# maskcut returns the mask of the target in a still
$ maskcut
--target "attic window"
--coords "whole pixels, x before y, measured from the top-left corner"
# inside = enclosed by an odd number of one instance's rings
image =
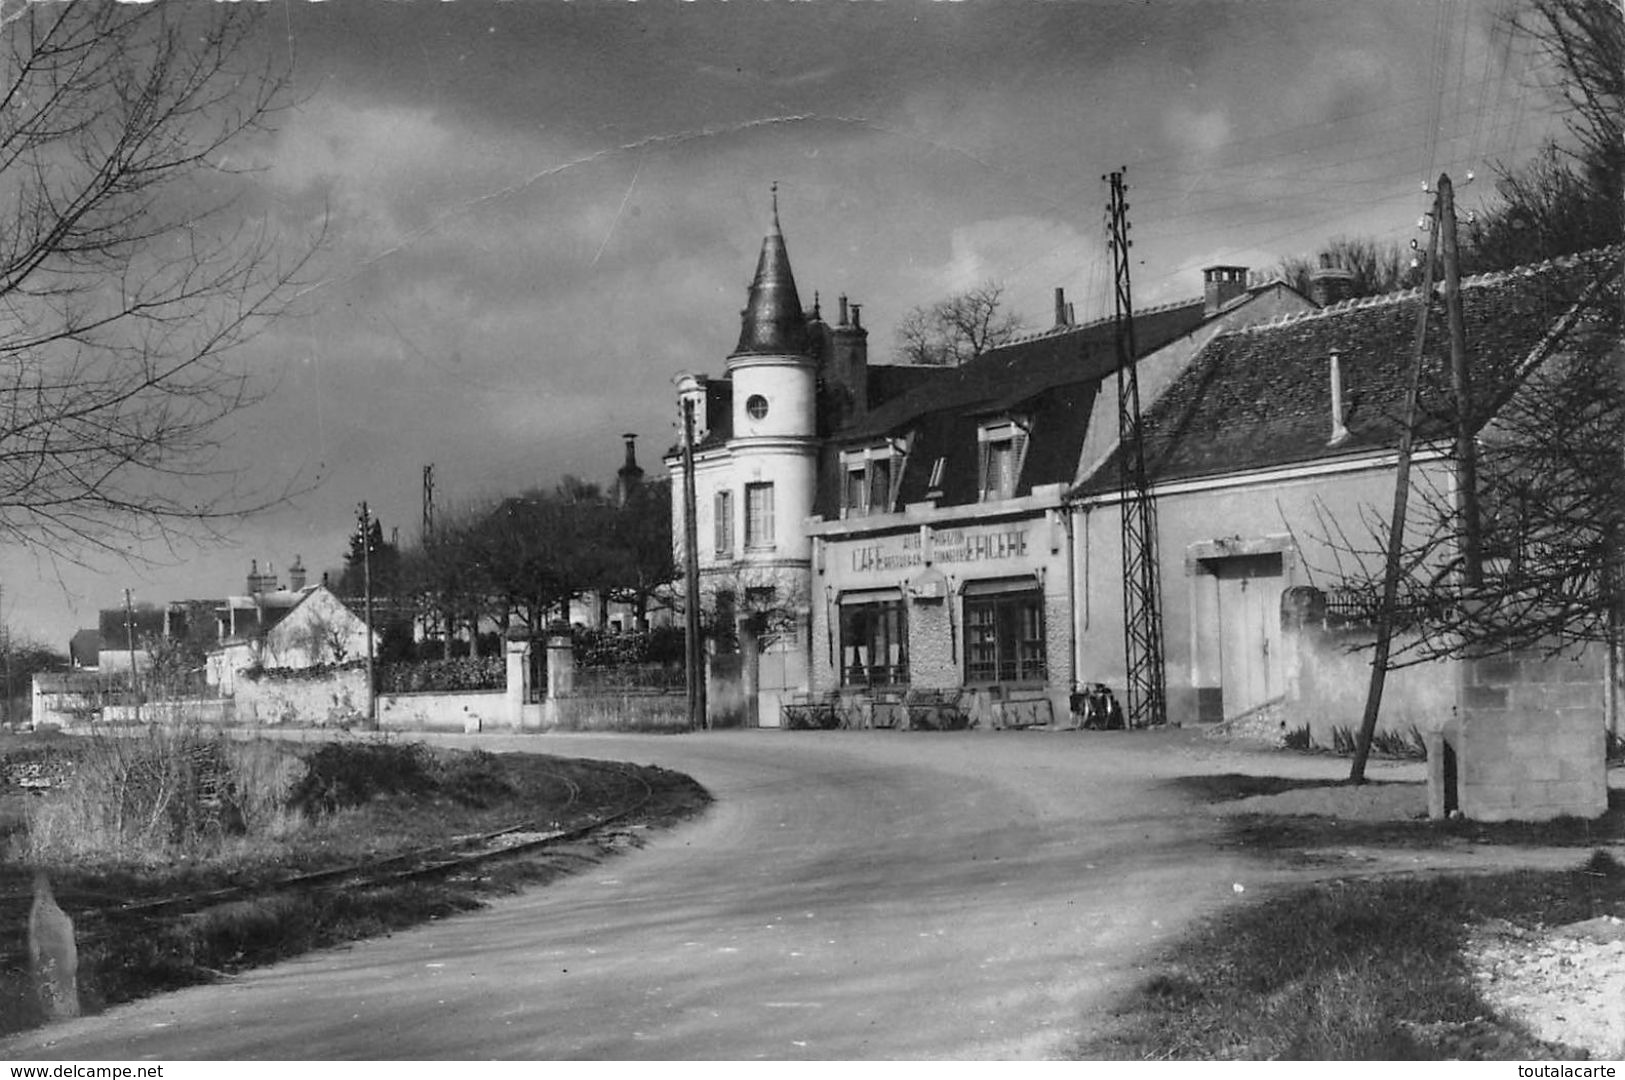
[[[928,482],[928,494],[932,496],[940,496],[946,463],[946,456],[938,456],[933,463]]]
[[[906,456],[906,445],[892,441],[881,445],[842,452],[841,459],[843,481],[842,500],[842,514],[848,517],[892,512],[895,502],[898,482]]]
[[[1028,440],[1026,428],[1013,419],[983,425],[978,433],[979,453],[979,488],[981,501],[1008,500],[1015,496]]]

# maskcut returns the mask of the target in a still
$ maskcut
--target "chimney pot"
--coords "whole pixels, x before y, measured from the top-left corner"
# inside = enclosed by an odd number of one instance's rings
[[[1348,439],[1349,432],[1344,422],[1343,380],[1339,353],[1332,351],[1329,360],[1329,369],[1332,429],[1328,444],[1336,445]]]
[[[1068,310],[1063,287],[1055,287],[1054,294],[1055,326],[1059,327],[1069,325]]]
[[[849,325],[848,308],[848,299],[845,293],[839,295],[839,325],[843,327]]]

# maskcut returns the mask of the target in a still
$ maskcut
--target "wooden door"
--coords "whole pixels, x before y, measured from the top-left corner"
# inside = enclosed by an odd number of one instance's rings
[[[1227,719],[1257,707],[1281,695],[1279,602],[1283,586],[1282,561],[1279,554],[1220,559],[1217,565],[1220,660],[1223,715]]]

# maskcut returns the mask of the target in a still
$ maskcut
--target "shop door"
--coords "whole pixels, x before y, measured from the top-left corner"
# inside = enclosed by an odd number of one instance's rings
[[[1284,585],[1280,554],[1227,558],[1217,562],[1223,716],[1228,719],[1259,706],[1281,695],[1279,602]]]
[[[758,670],[758,722],[760,727],[775,728],[781,725],[781,704],[789,694],[806,690],[808,686],[808,662],[799,637],[792,633],[772,633],[761,636]]]

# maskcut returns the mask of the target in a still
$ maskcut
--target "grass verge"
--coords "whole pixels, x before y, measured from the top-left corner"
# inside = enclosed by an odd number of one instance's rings
[[[46,796],[11,789],[0,797],[0,827],[8,855],[0,864],[0,1035],[35,1025],[40,1018],[28,987],[26,926],[30,876],[35,865],[48,870],[60,904],[75,921],[79,948],[79,991],[84,1011],[214,979],[317,948],[381,934],[479,907],[490,898],[550,880],[628,846],[636,846],[648,830],[675,823],[704,809],[710,796],[689,777],[657,768],[587,762],[540,755],[447,751],[395,740],[264,747],[298,755],[300,768],[277,776],[290,826],[249,834],[214,830],[168,845],[109,845],[105,826]],[[285,888],[279,884],[294,874],[339,868],[525,823],[539,832],[583,826],[638,801],[639,809],[578,843],[478,864],[429,879],[416,878],[363,887]],[[67,777],[61,796],[89,772],[81,763],[107,753],[105,747],[58,742],[49,746],[51,768]],[[236,889],[222,902],[146,912],[119,910],[133,901]],[[0,743],[0,776],[35,774],[6,764],[39,760],[39,748]]]
[[[1077,1058],[1210,1060],[1217,1059],[1560,1059],[1577,1057],[1575,1051],[1541,1042],[1515,1023],[1499,1017],[1477,992],[1463,954],[1469,927],[1493,917],[1532,929],[1625,912],[1625,869],[1599,853],[1585,868],[1563,873],[1535,872],[1327,882],[1294,890],[1215,915],[1164,954],[1097,1034],[1075,1048]]]

